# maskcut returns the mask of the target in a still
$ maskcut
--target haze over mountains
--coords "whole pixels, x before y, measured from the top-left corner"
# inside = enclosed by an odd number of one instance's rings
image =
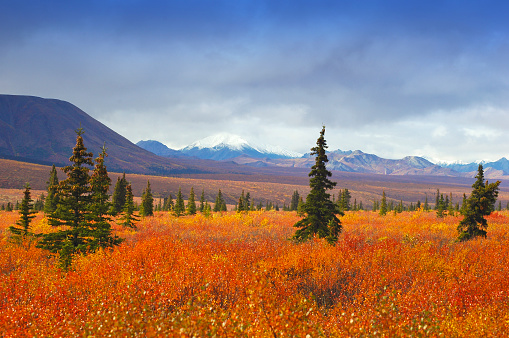
[[[229,134],[214,135],[195,142],[179,150],[170,149],[161,143],[153,140],[141,141],[136,145],[88,115],[77,107],[65,101],[28,96],[0,95],[0,158],[4,158],[43,164],[67,165],[76,139],[75,130],[81,126],[85,131],[85,146],[96,155],[105,143],[108,153],[108,167],[110,171],[159,175],[200,174],[216,173],[255,174],[273,173],[286,174],[295,169],[310,168],[314,163],[314,158],[309,156],[287,151],[279,147],[256,145],[249,143],[240,136]],[[421,157],[411,156],[396,160],[381,158],[373,154],[367,154],[359,150],[353,151],[334,150],[329,153],[329,169],[347,172],[392,175],[423,175],[472,177],[477,169],[477,164],[466,164],[436,165]],[[486,178],[496,178],[509,175],[509,161],[503,158],[495,162],[484,163]]]

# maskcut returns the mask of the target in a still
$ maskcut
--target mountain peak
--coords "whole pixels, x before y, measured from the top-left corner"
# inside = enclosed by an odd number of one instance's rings
[[[302,156],[301,154],[289,151],[286,150],[278,146],[260,145],[255,145],[247,141],[239,135],[228,133],[218,133],[195,142],[181,149],[180,151],[188,155],[206,159],[224,160],[229,159],[243,155],[247,155],[256,158],[289,158]]]
[[[250,146],[248,142],[244,139],[237,135],[229,133],[219,133],[214,135],[204,138],[193,143],[182,149],[189,149],[196,148],[200,149],[209,148],[228,148],[237,150],[241,150],[248,147],[255,148]]]

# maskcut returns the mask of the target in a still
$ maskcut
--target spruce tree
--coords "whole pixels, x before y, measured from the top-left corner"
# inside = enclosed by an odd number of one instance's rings
[[[173,209],[175,216],[179,217],[185,213],[185,206],[180,186],[179,189],[175,203],[175,205]]]
[[[195,200],[195,196],[194,189],[192,186],[191,189],[188,200],[187,209],[187,214],[190,215],[195,215],[197,211]]]
[[[436,213],[437,217],[442,218],[444,217],[445,206],[445,202],[444,199],[443,194],[441,194],[439,199],[438,200],[436,208]]]
[[[153,196],[151,190],[150,182],[148,180],[147,182],[147,186],[145,190],[142,195],[142,200],[140,208],[140,215],[144,217],[149,216],[153,216]]]
[[[212,209],[211,211],[211,207],[208,202],[208,201],[205,200],[203,211],[204,212],[202,212],[204,216],[208,218],[209,216],[210,218],[211,213]]]
[[[494,210],[496,200],[498,196],[500,181],[493,183],[484,182],[484,173],[482,164],[479,164],[478,171],[475,182],[472,186],[473,190],[470,196],[466,201],[466,204],[463,208],[464,219],[459,224],[457,228],[459,233],[458,240],[463,241],[469,240],[477,236],[486,237],[487,233],[487,222],[484,216],[490,215]]]
[[[22,200],[21,205],[19,209],[20,219],[15,223],[19,227],[14,226],[10,226],[9,230],[11,233],[11,240],[16,243],[21,245],[28,244],[28,248],[31,244],[31,240],[35,238],[35,236],[30,230],[31,226],[30,224],[36,213],[33,209],[33,207],[29,183],[26,183],[24,192],[24,196]]]
[[[380,206],[379,215],[383,216],[387,214],[388,210],[388,208],[385,191],[383,191],[382,198]]]
[[[462,204],[460,209],[460,213],[463,215],[465,215],[466,210],[467,206],[467,197],[465,193],[463,195]]]
[[[451,192],[449,196],[449,201],[447,209],[448,211],[448,215],[450,215],[454,216],[454,206],[452,192]]]
[[[43,192],[38,199],[34,202],[34,208],[33,206],[34,211],[44,211],[45,200],[45,196]]]
[[[110,214],[114,216],[122,212],[126,201],[126,188],[128,183],[125,177],[125,172],[122,177],[117,178],[117,181],[115,185],[112,197],[112,205],[110,210]]]
[[[47,183],[48,187],[47,186],[48,195],[45,200],[44,213],[49,215],[55,211],[58,203],[58,198],[57,194],[56,194],[59,182],[55,165],[53,165],[51,170],[49,179]]]
[[[225,211],[226,211],[226,204],[222,194],[221,190],[220,188],[216,197],[215,204],[213,210],[214,212]]]
[[[59,255],[60,264],[64,269],[68,269],[71,264],[73,255],[79,253],[85,253],[91,250],[95,239],[91,230],[92,224],[89,207],[91,203],[91,191],[89,171],[91,166],[93,166],[92,155],[83,144],[83,129],[80,128],[76,131],[77,137],[76,145],[73,149],[73,154],[70,159],[71,165],[61,168],[67,176],[65,180],[60,182],[57,189],[57,193],[59,200],[56,210],[49,217],[49,224],[60,229],[55,232],[44,234],[37,246]]]
[[[341,211],[349,211],[351,207],[350,205],[351,195],[348,189],[346,187],[342,192],[341,190],[341,194],[338,198],[339,207]]]
[[[298,207],[300,197],[298,192],[299,191],[295,190],[292,195],[292,197],[290,205],[290,210],[292,211],[296,211]]]
[[[136,224],[139,220],[137,216],[133,213],[135,212],[134,196],[133,196],[131,184],[127,183],[125,190],[126,191],[125,196],[125,202],[122,210],[122,214],[120,218],[120,222],[119,224],[126,228],[137,229]]]
[[[204,190],[203,188],[201,194],[200,198],[200,202],[199,211],[202,212],[204,211],[205,203],[205,199]]]
[[[251,203],[250,198],[251,200],[250,194],[251,193],[247,192],[243,201],[244,205],[244,209],[245,211],[249,211],[251,206]]]
[[[173,198],[171,194],[168,194],[170,195],[166,198],[165,199],[164,206],[164,210],[167,211],[172,211],[174,208],[174,203]]]
[[[323,126],[316,143],[316,147],[311,148],[311,155],[316,155],[315,162],[309,174],[310,180],[310,191],[303,206],[303,210],[306,215],[303,219],[297,222],[294,227],[298,228],[292,238],[298,242],[306,241],[316,235],[319,238],[324,238],[331,244],[335,244],[342,229],[342,225],[336,214],[342,214],[331,200],[330,195],[326,190],[332,190],[336,184],[329,179],[333,174],[325,168],[328,161],[326,153],[327,145],[324,137],[325,131],[325,126]]]
[[[109,211],[110,207],[108,191],[111,184],[111,180],[108,174],[104,159],[107,157],[106,149],[103,145],[102,151],[95,160],[95,167],[90,178],[91,192],[91,202],[90,207],[92,224],[90,230],[95,240],[91,245],[91,249],[112,247],[121,243],[123,239],[113,235],[110,223],[111,219],[109,215]]]
[[[244,190],[242,190],[241,196],[239,198],[238,205],[236,206],[237,208],[237,212],[241,212],[247,210],[246,207],[245,197]]]

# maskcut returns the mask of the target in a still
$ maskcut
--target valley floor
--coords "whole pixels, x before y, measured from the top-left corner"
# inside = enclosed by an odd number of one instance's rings
[[[461,217],[449,216],[439,220],[433,212],[405,212],[382,217],[372,212],[348,213],[341,218],[344,228],[335,248],[318,239],[298,245],[288,240],[295,230],[292,226],[299,218],[295,212],[216,213],[209,218],[200,215],[177,218],[165,212],[141,220],[137,231],[125,230],[115,225],[115,233],[127,240],[115,249],[75,258],[74,269],[68,273],[58,270],[54,257],[32,245],[19,246],[9,243],[7,228],[18,219],[17,212],[0,212],[0,336],[176,336],[189,337],[216,336],[220,337],[331,336],[433,336],[456,337],[506,336],[509,331],[509,254],[508,238],[509,212],[495,212],[489,218],[488,238],[461,243],[455,243],[456,228]],[[42,213],[32,223],[34,233],[52,231]]]

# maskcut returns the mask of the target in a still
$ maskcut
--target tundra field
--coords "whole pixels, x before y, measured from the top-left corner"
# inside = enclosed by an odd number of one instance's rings
[[[335,247],[319,239],[298,245],[289,240],[295,230],[292,225],[300,219],[295,212],[256,211],[247,213],[213,213],[208,219],[201,214],[177,218],[164,211],[142,219],[135,232],[115,225],[115,233],[125,239],[124,243],[113,249],[75,258],[71,272],[58,269],[55,257],[29,243],[19,246],[10,243],[8,229],[19,217],[18,212],[0,212],[0,337],[28,336],[32,337],[61,336],[97,337],[102,336],[254,337],[385,336],[425,336],[466,337],[507,336],[509,331],[509,258],[508,237],[509,211],[495,212],[488,218],[488,238],[458,243],[456,227],[461,217],[451,215],[439,220],[433,212],[406,212],[382,216],[370,211],[348,212],[341,218],[343,230]],[[52,232],[41,212],[32,222],[33,233]]]

